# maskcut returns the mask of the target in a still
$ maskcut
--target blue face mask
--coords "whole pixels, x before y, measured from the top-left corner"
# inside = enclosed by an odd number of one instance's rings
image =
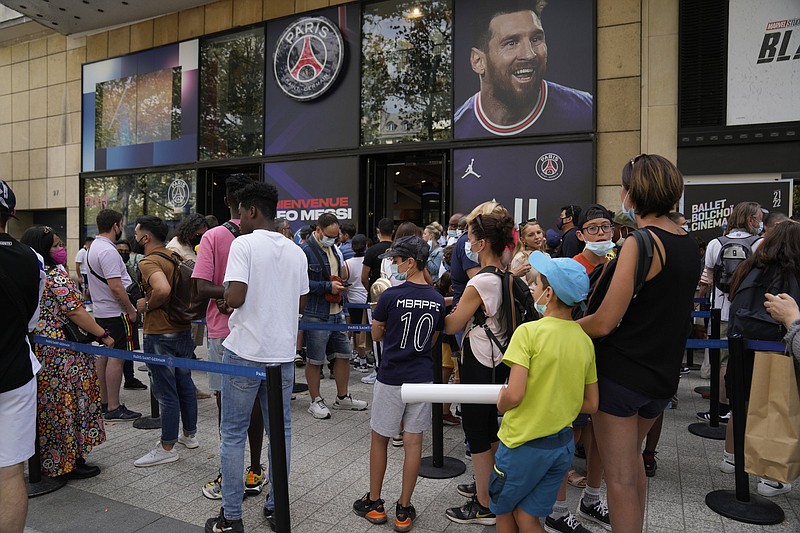
[[[756,235],[758,235],[762,233],[764,228],[764,224],[763,221],[761,221],[756,231]]]
[[[467,257],[467,258],[476,263],[479,263],[479,257],[478,252],[473,252],[471,248],[471,244],[468,240],[467,242],[466,240],[464,250]]]
[[[544,292],[543,292],[534,304],[535,309],[538,314],[543,317],[545,313],[547,308],[547,303],[541,304],[537,302],[544,296]]]
[[[322,239],[320,241],[321,244],[326,247],[330,247],[334,246],[336,239],[334,238],[328,237],[323,235]]]
[[[395,263],[391,263],[390,267],[392,276],[399,281],[403,281],[407,279],[407,272],[399,272],[399,265]]]
[[[433,248],[434,240],[432,239],[429,241],[428,242],[429,248],[431,249]]]
[[[627,209],[625,207],[625,200],[627,200],[629,195],[629,192],[627,192],[625,197],[622,202],[622,209],[627,218],[631,221],[635,223],[636,223],[635,211],[633,205],[631,208]]]
[[[456,230],[448,230],[448,232],[447,233],[449,238],[457,238],[458,236],[458,231]]]

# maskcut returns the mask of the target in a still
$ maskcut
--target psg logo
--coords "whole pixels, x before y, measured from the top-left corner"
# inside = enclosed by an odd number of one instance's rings
[[[300,101],[307,101],[319,97],[332,86],[340,72],[343,61],[344,49],[341,33],[336,25],[326,17],[308,17],[300,19],[289,26],[280,37],[273,60],[275,78],[278,85],[287,96]]]
[[[553,181],[559,178],[563,174],[564,166],[562,158],[558,155],[554,153],[544,153],[537,161],[535,167],[536,173],[542,180],[549,181]]]

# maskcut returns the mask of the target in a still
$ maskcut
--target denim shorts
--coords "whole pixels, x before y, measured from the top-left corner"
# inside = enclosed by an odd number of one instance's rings
[[[543,517],[549,515],[556,500],[557,494],[564,477],[572,463],[574,451],[573,434],[571,428],[564,428],[559,433],[525,443],[515,448],[509,448],[501,442],[495,456],[495,463],[489,482],[490,510],[497,515],[511,513],[517,506],[534,517]]]
[[[330,361],[336,358],[350,358],[352,354],[352,346],[344,328],[340,331],[312,330],[304,330],[303,337],[307,354],[307,362],[314,365],[323,365],[326,359]],[[346,325],[343,312],[335,315],[331,315],[327,318],[303,317],[302,322],[311,323],[325,323]]]
[[[208,361],[212,362],[221,363],[223,362],[223,357],[224,347],[221,345],[225,338],[207,338],[207,347]],[[210,391],[219,392],[222,388],[222,374],[215,372],[208,372],[208,382]]]
[[[599,397],[599,411],[618,417],[628,417],[636,415],[646,419],[653,419],[658,417],[666,408],[670,401],[669,399],[653,399],[616,383],[606,377],[598,377]]]

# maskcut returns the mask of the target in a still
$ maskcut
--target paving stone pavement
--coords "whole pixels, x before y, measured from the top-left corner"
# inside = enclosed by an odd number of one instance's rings
[[[130,422],[107,422],[107,442],[93,450],[88,461],[101,467],[103,472],[95,478],[70,482],[64,490],[30,500],[27,533],[52,533],[65,531],[102,532],[200,531],[206,519],[218,513],[221,502],[204,498],[200,488],[214,477],[219,469],[217,415],[214,399],[199,400],[198,449],[188,450],[179,445],[180,461],[152,468],[134,468],[133,461],[150,450],[159,439],[159,431],[134,429]],[[309,399],[306,392],[292,402],[293,445],[289,492],[292,532],[301,533],[388,531],[390,525],[373,525],[353,514],[351,504],[368,489],[370,428],[368,410],[364,412],[333,411],[331,420],[314,420],[306,411]],[[681,380],[678,409],[667,410],[658,451],[658,469],[655,477],[650,479],[645,531],[649,533],[676,532],[800,532],[800,488],[773,499],[787,514],[784,522],[774,526],[754,526],[722,518],[706,507],[704,497],[712,489],[734,489],[734,478],[717,470],[723,443],[696,437],[685,429],[695,421],[695,412],[707,409],[708,403],[692,392],[695,386],[708,384],[693,372]],[[457,525],[446,519],[444,509],[464,503],[455,486],[471,480],[471,464],[467,461],[467,472],[458,478],[442,480],[420,478],[412,500],[419,514],[412,530],[419,533],[495,531],[493,527]],[[391,525],[395,501],[399,495],[403,449],[390,447],[384,494]],[[245,531],[269,531],[261,513],[263,496],[244,499]],[[444,427],[444,454],[463,459],[463,433],[460,427]],[[147,413],[149,409],[149,392],[122,390],[122,400],[130,408]],[[350,389],[354,397],[371,401],[371,386],[360,383],[361,373],[351,372]],[[332,401],[336,390],[325,369],[323,396]],[[575,509],[581,490],[568,487],[568,502]],[[196,371],[194,378],[200,389],[207,389],[207,375]],[[425,435],[423,455],[431,455],[430,434]],[[303,369],[297,369],[297,382],[304,382]],[[599,533],[603,529],[587,523],[586,528]],[[585,462],[576,458],[576,467],[582,471]],[[147,375],[137,369],[137,376],[146,382]],[[756,480],[751,478],[751,492],[755,492]]]

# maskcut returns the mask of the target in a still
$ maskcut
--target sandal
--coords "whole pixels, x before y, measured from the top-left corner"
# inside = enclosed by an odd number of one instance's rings
[[[579,473],[572,468],[568,473],[567,480],[568,484],[574,487],[579,488],[585,488],[587,484],[587,478]]]

